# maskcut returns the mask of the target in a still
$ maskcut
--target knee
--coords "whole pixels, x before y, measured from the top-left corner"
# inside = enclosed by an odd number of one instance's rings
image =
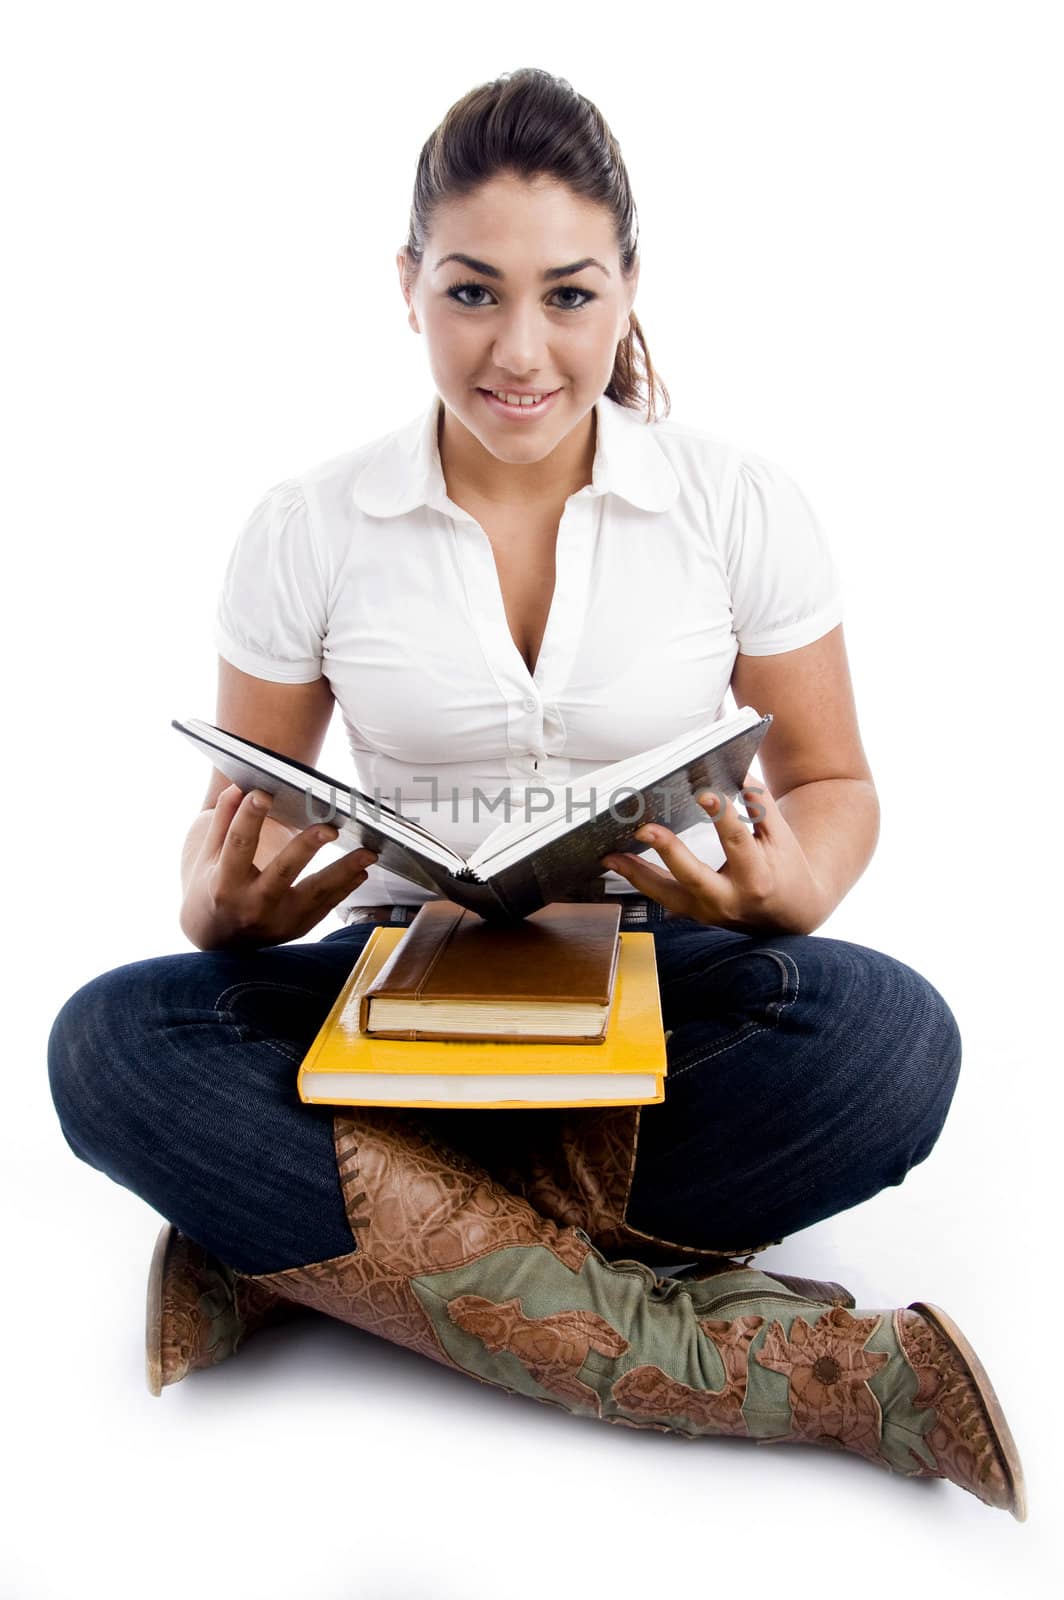
[[[899,1186],[912,1167],[927,1159],[944,1128],[958,1080],[963,1051],[958,1020],[939,991],[923,975],[897,961],[891,981],[897,995],[905,995],[906,1005],[895,1010],[896,1021],[892,1035],[880,1054],[875,1086],[881,1116],[875,1144],[883,1162],[883,1182]]]
[[[962,1058],[961,1034],[956,1017],[941,993],[926,977],[902,961],[874,951],[866,990],[865,1026],[872,1040],[879,1045],[876,1054],[882,1079],[895,1085],[894,1101],[910,1110],[913,1118],[928,1138],[928,1151],[940,1132],[956,1087]]]
[[[823,1045],[818,1067],[834,1084],[840,1102],[850,1105],[867,1133],[870,1147],[900,1174],[889,1181],[899,1182],[906,1171],[929,1154],[942,1130],[958,1082],[963,1046],[958,1021],[941,993],[926,977],[899,959],[869,947],[816,936],[793,936],[772,942],[791,960],[795,973],[795,1027],[815,1029]]]
[[[910,967],[903,967],[910,1001],[910,1011],[904,1038],[907,1048],[903,1085],[905,1097],[897,1112],[901,1135],[901,1176],[894,1180],[899,1183],[907,1170],[927,1158],[942,1132],[958,1082],[962,1058],[962,1042],[959,1023],[944,997],[930,981]]]
[[[75,1154],[94,1165],[100,1165],[103,1142],[118,1131],[125,1097],[121,1090],[119,1066],[121,1052],[122,1016],[126,1016],[128,1045],[135,1012],[123,1007],[119,993],[118,972],[107,972],[90,980],[68,998],[52,1022],[47,1042],[47,1067],[51,1097],[65,1139]]]

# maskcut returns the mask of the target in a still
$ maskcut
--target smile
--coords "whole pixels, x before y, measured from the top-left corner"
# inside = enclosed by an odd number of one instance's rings
[[[518,404],[512,404],[499,398],[491,390],[479,389],[478,391],[495,414],[510,419],[520,421],[531,420],[545,415],[552,407],[560,390],[545,393],[539,400],[533,403],[522,402]]]

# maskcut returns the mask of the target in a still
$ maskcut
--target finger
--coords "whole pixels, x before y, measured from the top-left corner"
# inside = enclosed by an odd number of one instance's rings
[[[310,910],[332,907],[354,888],[358,887],[368,879],[368,867],[372,862],[353,865],[354,857],[361,858],[365,852],[357,851],[349,854],[301,880],[291,892]]]
[[[333,825],[312,825],[291,840],[263,870],[262,887],[268,897],[275,898],[283,894],[322,846],[335,841],[337,830]],[[367,849],[360,848],[348,853],[305,881],[310,882],[326,873],[332,874],[329,880],[349,887],[354,876],[376,860],[376,854]]]
[[[648,825],[635,833],[634,837],[640,841],[652,845],[665,862],[672,877],[691,893],[702,895],[707,872],[713,870],[669,829],[656,825]]]
[[[253,789],[243,797],[232,816],[221,847],[219,862],[221,881],[227,882],[246,878],[255,871],[254,860],[261,834],[262,826],[273,798],[262,790]]]
[[[777,803],[768,786],[747,774],[740,792],[749,822],[744,824],[754,837],[772,834],[775,821],[782,816]]]
[[[696,798],[716,828],[718,836],[730,864],[750,863],[757,858],[753,832],[749,823],[742,820],[733,802],[719,792],[707,790],[699,793]],[[763,808],[754,806],[752,799],[751,808],[756,815],[760,815]]]
[[[692,903],[690,894],[677,881],[674,875],[632,854],[624,853],[603,858],[603,863],[631,883],[636,891],[659,901],[672,911],[688,914]]]
[[[211,820],[203,840],[203,848],[210,857],[217,858],[231,821],[244,796],[238,785],[233,783],[219,793],[212,811]]]
[[[739,792],[747,819],[740,816],[737,802],[727,803],[714,814],[712,807],[705,807],[711,816],[729,813],[746,831],[749,836],[758,837],[772,833],[774,820],[781,816],[775,799],[766,785],[747,773]],[[715,791],[705,791],[705,796],[713,795]],[[715,798],[719,801],[722,797],[718,794]]]

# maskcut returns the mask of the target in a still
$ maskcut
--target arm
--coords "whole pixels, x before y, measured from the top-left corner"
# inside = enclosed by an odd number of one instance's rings
[[[865,870],[878,841],[880,816],[878,795],[862,744],[841,624],[821,638],[802,648],[770,656],[737,655],[730,684],[737,706],[748,704],[775,719],[758,753],[765,783],[824,889],[827,901],[820,922],[826,919]]]

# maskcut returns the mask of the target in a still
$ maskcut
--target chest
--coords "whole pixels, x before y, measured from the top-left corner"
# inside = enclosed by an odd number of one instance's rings
[[[647,749],[702,722],[720,703],[734,654],[728,584],[706,540],[679,519],[647,521],[608,497],[576,497],[555,514],[501,521],[482,505],[470,505],[462,518],[441,511],[393,531],[349,541],[335,582],[323,650],[327,673],[344,713],[353,750],[428,773],[445,787],[453,780],[484,789],[508,775],[538,781],[571,759],[598,765]],[[371,794],[377,768],[366,767],[363,786]]]
[[[545,633],[556,585],[556,558],[560,513],[534,515],[518,520],[511,516],[501,517],[495,512],[475,513],[489,542],[509,632],[530,674],[534,673]]]

